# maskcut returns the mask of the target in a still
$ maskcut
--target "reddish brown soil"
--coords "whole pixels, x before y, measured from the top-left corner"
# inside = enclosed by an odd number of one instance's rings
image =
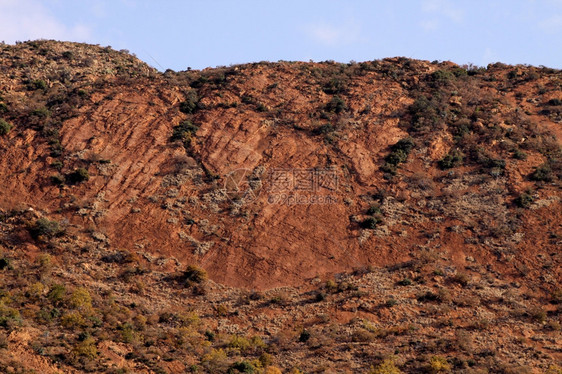
[[[116,290],[120,303],[142,303],[146,315],[192,307],[203,315],[204,326],[222,333],[267,334],[280,350],[280,366],[319,370],[326,361],[325,372],[366,369],[377,358],[367,349],[362,357],[363,342],[392,355],[387,345],[405,352],[399,364],[411,372],[422,369],[410,360],[420,355],[405,333],[408,322],[419,327],[419,339],[433,342],[447,315],[445,339],[456,336],[455,328],[474,331],[470,313],[474,306],[474,319],[496,321],[490,331],[473,334],[479,348],[529,344],[538,352],[549,352],[539,359],[519,346],[516,355],[504,349],[497,356],[514,365],[529,365],[530,373],[560,361],[560,341],[550,329],[535,339],[531,307],[543,303],[546,316],[554,321],[561,316],[550,295],[560,287],[562,231],[560,141],[562,135],[561,74],[558,70],[497,64],[474,72],[450,63],[432,63],[399,58],[356,64],[282,62],[252,64],[196,71],[159,73],[131,56],[95,46],[45,41],[1,47],[0,116],[14,127],[0,138],[0,211],[8,217],[0,247],[26,269],[24,263],[35,264],[44,252],[51,253],[61,280],[95,290]],[[38,334],[31,324],[7,337],[13,360],[24,366],[54,373],[75,370],[33,354],[30,341]],[[189,263],[205,267],[213,283],[205,305],[181,291],[166,288],[165,278],[184,270]],[[308,174],[311,169],[337,177],[337,184],[302,190],[287,188],[277,191],[269,176],[280,170]],[[155,366],[126,358],[135,349],[128,343],[97,336],[97,351],[116,366],[149,373]],[[390,333],[392,343],[355,341],[352,332],[367,330],[360,321],[371,321],[381,328],[405,327]],[[211,343],[203,343],[183,362],[172,354],[161,366],[165,372],[184,372],[189,365],[204,362]],[[41,216],[59,222],[66,232],[62,239],[32,238],[27,231]],[[454,300],[428,311],[418,297],[429,289],[450,288]],[[329,320],[339,331],[328,345],[317,336],[307,347],[296,340],[304,325],[330,336]],[[414,147],[397,166],[395,175],[385,170],[397,142],[411,137]],[[120,250],[128,252],[137,267],[124,269],[98,263],[102,255]],[[254,195],[241,198],[227,188],[236,170],[248,171],[240,182],[254,186]],[[398,308],[386,305],[396,281],[424,276],[413,291],[400,289]],[[272,302],[255,301],[239,304],[244,289],[268,290]],[[346,272],[353,287],[335,291],[321,284]],[[462,163],[446,170],[439,162],[457,148],[465,154]],[[551,176],[539,182],[530,177],[541,164],[549,164]],[[73,184],[68,177],[76,168],[86,168],[90,179]],[[284,193],[309,200],[301,204],[282,204],[275,200]],[[178,125],[189,119],[198,128],[190,134],[177,135]],[[313,305],[311,290],[328,290],[328,301]],[[121,271],[139,281],[133,285],[110,282]],[[421,96],[431,101],[422,116],[413,109]],[[472,279],[469,287],[457,278],[453,276],[463,270]],[[19,272],[7,284],[19,291]],[[532,197],[524,207],[517,206],[517,197]],[[337,345],[339,361],[326,358]],[[372,216],[380,220],[371,227],[363,223]],[[216,309],[222,304],[238,311],[230,313]],[[194,94],[194,109],[182,109]],[[511,287],[517,290],[509,297],[499,291]],[[226,323],[233,328],[215,322],[214,312]],[[481,367],[500,367],[483,359]],[[167,343],[159,334],[158,342],[164,351]],[[333,199],[330,205],[309,199]],[[344,356],[346,343],[355,356]],[[508,335],[511,331],[519,337],[514,343]],[[157,353],[150,353],[151,360],[161,361]],[[435,345],[422,352],[442,349]],[[373,205],[381,211],[368,213]],[[495,306],[509,299],[510,305]]]
[[[280,285],[295,285],[319,275],[334,273],[366,265],[382,266],[408,260],[411,248],[420,243],[419,229],[430,229],[441,233],[440,246],[454,258],[483,253],[481,244],[460,249],[463,238],[444,234],[450,220],[446,216],[438,225],[425,218],[420,223],[388,226],[387,234],[360,240],[361,229],[349,220],[368,204],[363,197],[381,188],[391,189],[391,193],[405,195],[407,204],[413,201],[411,191],[402,184],[388,185],[379,169],[391,145],[408,134],[399,124],[397,113],[404,113],[412,101],[410,88],[420,77],[440,67],[425,62],[417,62],[413,82],[396,82],[378,72],[367,72],[351,78],[345,98],[349,109],[335,120],[341,128],[332,144],[327,144],[322,136],[312,136],[294,128],[312,129],[324,121],[308,116],[322,108],[332,97],[313,84],[309,74],[323,66],[298,63],[244,66],[219,91],[205,85],[198,91],[205,108],[193,117],[199,126],[193,151],[198,162],[219,179],[212,182],[199,182],[201,170],[178,144],[169,141],[172,128],[185,118],[177,109],[185,87],[176,87],[157,75],[122,84],[110,77],[84,101],[71,118],[63,121],[59,132],[67,164],[86,164],[92,178],[85,184],[61,188],[50,185],[48,166],[53,160],[37,131],[18,127],[0,141],[3,152],[0,167],[1,188],[0,207],[11,208],[23,204],[46,211],[106,235],[113,247],[131,250],[141,248],[152,255],[178,258],[180,263],[197,262],[209,270],[213,279],[225,284],[255,288],[267,288]],[[292,206],[268,203],[267,185],[257,200],[243,204],[244,217],[229,215],[231,201],[220,195],[224,180],[231,171],[243,168],[253,170],[259,167],[265,170],[263,177],[276,168],[334,168],[339,178],[338,190],[317,192],[335,197],[337,204],[309,204]],[[451,145],[450,137],[436,132],[427,148],[420,139],[413,161],[403,167],[403,174],[437,178],[443,175],[431,162],[442,157]],[[521,190],[520,182],[542,159],[531,154],[528,163],[508,161],[508,189]],[[537,126],[560,136],[560,126],[535,113],[538,109],[521,99]],[[3,82],[5,96],[12,100],[29,94],[23,93],[16,79]],[[559,230],[559,200],[545,212],[555,231]],[[194,254],[193,244],[180,236],[189,236],[198,241],[213,243],[204,254]],[[538,248],[529,241],[532,230],[523,232],[526,259],[534,257]],[[259,113],[240,101],[242,97],[255,97],[267,110]],[[531,96],[536,82],[517,88],[520,95]],[[514,97],[504,97],[503,108],[517,106]],[[197,224],[188,226],[184,224],[186,214],[192,216]],[[110,160],[110,164],[92,165],[94,159]],[[220,103],[241,103],[233,108],[222,108]],[[167,186],[179,174],[186,177]],[[437,184],[432,192],[438,196],[441,185]],[[165,204],[172,205],[172,209],[162,209]],[[276,110],[283,110],[281,115],[272,114]],[[401,63],[389,60],[389,65]],[[182,207],[173,206],[179,200]]]

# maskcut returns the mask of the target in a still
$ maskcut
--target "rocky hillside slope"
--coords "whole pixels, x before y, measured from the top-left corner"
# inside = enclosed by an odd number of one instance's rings
[[[159,73],[127,53],[97,46],[37,40],[16,45],[0,45],[0,227],[0,326],[4,327],[5,370],[141,372],[249,372],[253,371],[358,372],[401,369],[406,372],[519,372],[554,372],[562,359],[560,333],[562,217],[560,183],[562,176],[562,71],[541,67],[490,64],[487,68],[396,58],[360,63],[265,62],[193,71]]]

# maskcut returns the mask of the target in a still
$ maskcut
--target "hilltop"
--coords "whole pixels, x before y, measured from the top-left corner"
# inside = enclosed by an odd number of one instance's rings
[[[562,215],[560,185],[562,174],[562,71],[549,68],[495,63],[485,68],[399,58],[357,63],[262,62],[194,71],[160,73],[128,53],[91,45],[50,41],[37,41],[0,46],[0,223],[0,327],[0,347],[10,353],[0,360],[2,370],[124,372],[268,372],[367,372],[378,365],[395,366],[406,372],[559,372],[562,359],[560,333]]]

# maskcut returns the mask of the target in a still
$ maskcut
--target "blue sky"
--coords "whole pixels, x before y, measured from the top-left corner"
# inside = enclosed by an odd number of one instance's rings
[[[8,43],[42,38],[86,42],[130,51],[151,65],[162,70],[168,68],[179,70],[257,61],[300,60],[334,60],[342,62],[372,60],[386,57],[399,56],[430,60],[450,60],[461,64],[468,63],[484,66],[491,62],[520,63],[562,68],[562,0],[388,0],[320,0],[281,1],[247,0],[34,0],[0,0],[0,39]]]

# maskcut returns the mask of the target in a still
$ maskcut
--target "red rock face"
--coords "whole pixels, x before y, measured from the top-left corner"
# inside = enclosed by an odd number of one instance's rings
[[[506,229],[515,211],[511,206],[513,197],[532,185],[526,176],[547,159],[544,153],[531,146],[525,161],[509,159],[501,177],[494,177],[471,162],[450,171],[439,170],[437,162],[457,146],[455,135],[448,126],[464,111],[471,114],[479,104],[487,112],[485,120],[469,119],[492,137],[480,145],[492,155],[504,159],[516,145],[535,140],[506,138],[517,112],[527,112],[525,119],[534,122],[535,135],[559,145],[560,128],[555,115],[546,116],[528,100],[537,96],[536,85],[548,85],[552,77],[545,73],[536,80],[507,87],[504,77],[494,83],[481,77],[453,78],[442,88],[446,110],[434,128],[412,132],[409,108],[419,94],[436,95],[430,75],[437,70],[458,69],[455,64],[440,66],[426,62],[395,59],[364,65],[311,64],[299,63],[260,64],[163,76],[134,61],[125,77],[119,76],[116,59],[104,61],[101,51],[82,47],[85,58],[94,60],[86,69],[78,60],[71,64],[47,58],[39,62],[43,70],[15,70],[15,77],[2,76],[3,95],[10,108],[7,117],[17,126],[0,140],[3,156],[0,160],[0,205],[5,209],[24,204],[95,231],[112,247],[139,252],[149,265],[169,271],[182,268],[188,263],[198,263],[207,268],[212,279],[224,284],[254,288],[296,285],[314,277],[369,265],[382,266],[406,261],[420,254],[420,248],[435,247],[463,265],[467,256],[495,263],[485,229],[496,228],[502,243],[524,251],[528,260],[538,252],[537,242],[554,249],[546,231],[560,231],[560,200],[554,184],[541,186],[538,209],[524,212],[519,227]],[[411,135],[417,145],[392,179],[380,169],[394,144]],[[307,177],[320,179],[319,172],[329,170],[337,177],[337,186],[276,186],[270,177],[279,169],[306,184]],[[251,196],[232,196],[224,189],[231,172],[242,169],[249,171],[243,183],[253,185]],[[186,151],[179,141],[170,141],[176,125],[188,119],[199,127]],[[49,179],[56,174],[66,175],[79,166],[87,169],[90,179],[80,184],[56,186]],[[76,75],[75,81],[64,81],[59,93],[55,79],[45,74],[46,68],[65,68]],[[196,90],[200,107],[191,115],[177,110],[189,90]],[[370,205],[381,205],[381,223],[373,228],[361,227]],[[65,112],[53,101],[57,94],[69,97],[80,90],[86,93]],[[28,90],[24,82],[29,77],[48,80],[49,88],[41,92]],[[54,126],[63,152],[52,157],[52,140],[44,132]],[[2,59],[5,67],[13,56],[31,54],[24,47],[14,48]],[[46,118],[35,120],[29,110],[47,106],[52,113]],[[503,77],[505,70],[489,69],[485,77]],[[326,88],[334,79],[346,87],[335,90]],[[54,55],[68,47],[61,44],[52,46]],[[60,171],[49,165],[58,160],[63,164]],[[532,222],[545,228],[545,233],[535,231]],[[505,135],[492,140],[497,129]],[[385,198],[372,197],[384,189]],[[203,84],[192,83],[205,76]],[[506,238],[517,234],[513,242]],[[460,225],[461,231],[449,230]]]

